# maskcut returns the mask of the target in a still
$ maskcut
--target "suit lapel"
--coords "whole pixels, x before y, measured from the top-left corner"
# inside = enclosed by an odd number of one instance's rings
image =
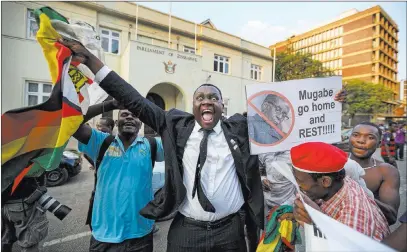
[[[182,177],[183,175],[183,165],[182,161],[185,150],[186,145],[189,138],[194,128],[195,122],[195,120],[191,120],[185,124],[187,125],[185,126],[177,127],[177,135],[176,140],[177,150],[176,154],[180,169],[181,175]]]

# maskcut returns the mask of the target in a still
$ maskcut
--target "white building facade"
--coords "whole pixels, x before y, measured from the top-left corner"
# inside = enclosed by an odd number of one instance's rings
[[[35,39],[36,25],[32,10],[44,6],[49,6],[68,18],[87,22],[95,27],[101,36],[101,44],[105,51],[105,61],[108,66],[136,88],[139,92],[166,110],[176,108],[190,112],[192,111],[192,96],[195,89],[203,83],[212,83],[222,90],[226,106],[225,112],[227,116],[246,111],[245,85],[268,82],[272,81],[272,70],[273,62],[269,48],[258,45],[218,30],[214,26],[210,21],[198,24],[172,16],[170,21],[169,15],[146,7],[126,2],[2,2],[2,113],[11,109],[41,103],[47,99],[51,90],[49,70],[40,46]],[[113,112],[114,119],[118,116]],[[171,33],[168,31],[171,23]]]

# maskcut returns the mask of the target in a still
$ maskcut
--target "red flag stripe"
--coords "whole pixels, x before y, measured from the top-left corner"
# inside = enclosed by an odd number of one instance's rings
[[[30,170],[34,163],[32,163],[32,164],[22,170],[19,175],[15,178],[12,188],[11,194],[13,194],[13,193],[23,178],[28,172]]]
[[[70,106],[65,102],[63,102],[62,107],[62,117],[64,118],[72,116],[76,116],[81,115],[83,114],[74,108]]]

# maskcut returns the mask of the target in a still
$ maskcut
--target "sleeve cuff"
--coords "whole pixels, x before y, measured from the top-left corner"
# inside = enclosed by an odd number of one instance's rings
[[[105,65],[96,73],[94,81],[98,83],[101,83],[104,79],[112,70]]]

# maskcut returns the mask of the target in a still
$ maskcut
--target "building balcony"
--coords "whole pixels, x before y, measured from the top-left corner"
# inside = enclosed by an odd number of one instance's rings
[[[398,42],[398,33],[393,34],[393,32],[392,32],[387,28],[389,27],[384,27],[386,26],[382,23],[380,23],[380,26],[391,36]]]

